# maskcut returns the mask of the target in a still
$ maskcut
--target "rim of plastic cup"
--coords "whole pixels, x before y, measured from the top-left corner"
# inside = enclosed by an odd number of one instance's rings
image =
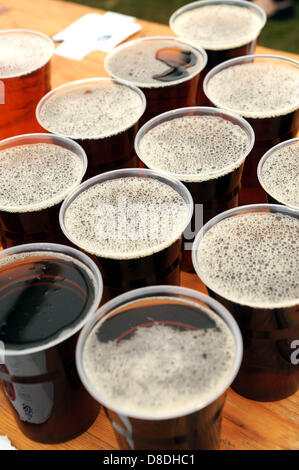
[[[284,147],[287,147],[297,143],[299,144],[299,137],[297,137],[280,143],[268,150],[263,156],[260,160],[257,169],[257,175],[260,185],[264,188],[265,192],[282,204],[287,206],[295,210],[299,210],[299,207],[294,206],[290,204],[280,201],[278,201],[277,197],[275,195],[271,194],[269,190],[264,183],[263,180],[262,168],[265,162],[272,154],[281,149]]]
[[[49,52],[49,56],[47,60],[41,62],[40,65],[29,72],[25,72],[18,74],[14,75],[2,76],[0,74],[0,80],[5,79],[16,78],[21,77],[34,72],[38,70],[44,66],[50,61],[53,56],[55,51],[55,47],[54,42],[49,36],[41,32],[35,30],[20,28],[11,28],[13,29],[8,29],[0,30],[0,36],[3,35],[13,33],[25,33],[35,35],[41,37],[47,41],[51,46],[51,51]]]
[[[262,8],[257,5],[247,1],[243,0],[200,0],[195,2],[189,3],[185,5],[174,11],[169,20],[169,25],[172,30],[177,36],[182,37],[178,31],[175,26],[175,22],[178,17],[182,14],[190,10],[196,9],[203,6],[209,5],[220,4],[240,6],[253,10],[258,13],[262,21],[261,23],[261,27],[257,30],[257,34],[251,39],[253,40],[258,37],[258,36],[265,25],[267,20],[267,17],[265,12]],[[204,44],[201,46],[208,50],[213,50],[213,44],[215,48],[215,42],[212,44]],[[216,49],[220,51],[234,48],[233,46],[229,47],[226,46],[225,49]],[[240,46],[234,46],[237,47],[242,47],[242,43]],[[224,41],[219,41],[220,43]],[[243,45],[247,43],[246,41]]]
[[[150,168],[161,173],[175,178],[181,181],[193,183],[207,181],[213,178],[214,175],[218,176],[222,176],[239,167],[245,160],[253,148],[255,140],[255,135],[252,126],[243,118],[235,113],[218,108],[201,106],[197,106],[193,107],[188,107],[180,108],[162,113],[148,121],[139,129],[135,139],[135,151],[140,160],[147,166],[149,166],[140,149],[140,143],[143,137],[152,129],[165,122],[168,122],[176,118],[191,115],[205,116],[210,115],[232,121],[229,117],[236,121],[234,124],[238,124],[247,134],[250,140],[250,144],[246,153],[233,164],[225,167],[225,172],[218,170],[209,172],[204,174],[204,177],[200,177],[198,174],[176,173],[161,169],[161,168],[151,166]]]
[[[177,37],[171,36],[148,36],[128,41],[123,44],[119,45],[106,55],[104,62],[104,67],[107,73],[114,78],[119,80],[126,84],[134,84],[134,86],[138,86],[143,89],[165,88],[170,86],[174,86],[192,79],[198,74],[202,72],[206,66],[208,61],[208,57],[206,52],[204,49],[193,44],[191,41]],[[122,50],[128,48],[137,43],[148,41],[155,41],[153,40],[175,41],[186,45],[196,50],[201,56],[203,61],[201,66],[193,73],[183,79],[179,79],[178,81],[160,83],[157,85],[153,83],[147,84],[146,83],[138,84],[122,78],[115,75],[110,72],[108,64],[112,56],[113,56]]]
[[[243,213],[265,212],[267,213],[271,212],[277,213],[281,213],[299,218],[299,210],[295,211],[288,206],[277,204],[268,204],[264,203],[262,204],[253,204],[241,206],[225,211],[216,216],[207,222],[201,229],[196,236],[192,248],[192,258],[193,266],[197,275],[208,288],[225,299],[239,305],[244,305],[248,307],[264,309],[283,308],[287,304],[277,304],[272,306],[266,307],[251,302],[243,303],[234,299],[234,298],[222,293],[209,282],[202,273],[200,267],[200,263],[197,256],[199,246],[204,236],[211,228],[224,219]],[[287,307],[294,305],[289,303]],[[293,304],[296,305],[297,301]]]
[[[178,418],[198,411],[206,407],[217,399],[228,389],[238,373],[241,364],[243,352],[243,345],[241,333],[236,321],[227,309],[221,304],[207,295],[195,290],[183,287],[159,285],[136,289],[121,295],[109,301],[98,310],[96,314],[85,326],[81,332],[77,343],[76,352],[76,362],[79,375],[84,386],[94,399],[105,407],[121,415],[132,418],[152,421]],[[113,403],[103,399],[100,394],[96,392],[88,380],[83,367],[83,352],[86,340],[89,335],[97,323],[103,323],[118,308],[142,299],[156,297],[172,296],[177,299],[185,297],[188,301],[193,300],[201,302],[224,320],[234,337],[236,349],[235,359],[230,372],[226,380],[223,385],[212,392],[210,397],[199,406],[186,407],[182,412],[164,413],[151,417],[141,413],[128,413],[120,408],[113,405]]]
[[[212,100],[207,90],[209,81],[218,73],[223,70],[237,64],[242,64],[248,62],[252,62],[256,59],[267,59],[271,61],[276,60],[282,61],[290,64],[295,66],[299,69],[299,61],[288,57],[278,55],[268,54],[249,54],[251,55],[240,56],[226,61],[219,64],[210,70],[204,79],[203,84],[203,89],[206,96],[213,105],[213,106],[218,107],[217,103]],[[268,118],[274,116],[269,116],[269,112],[267,113],[258,113],[250,111],[245,112],[241,110],[234,110],[229,108],[225,108],[229,111],[238,114],[242,116],[246,119],[251,118]],[[299,107],[299,101],[298,104]]]
[[[0,152],[6,149],[12,148],[14,146],[18,146],[27,144],[34,144],[45,143],[51,145],[57,145],[71,151],[79,157],[83,164],[81,175],[77,182],[82,181],[87,169],[88,163],[86,154],[83,148],[73,140],[67,137],[55,134],[39,133],[34,133],[30,134],[24,134],[8,138],[0,141]],[[31,212],[36,211],[35,207],[28,206],[24,206],[24,208],[10,206],[5,210],[4,208],[0,209],[4,211],[9,211],[19,213]],[[57,202],[57,198],[48,199],[44,203],[48,203],[47,207],[51,207],[62,202],[67,197],[63,194],[63,198]],[[66,190],[67,195],[73,190],[73,186],[68,190]]]
[[[65,214],[69,206],[76,198],[80,194],[90,187],[104,181],[124,177],[141,176],[139,177],[148,176],[157,179],[170,186],[178,192],[184,199],[188,208],[188,213],[181,233],[182,235],[189,224],[193,215],[194,205],[192,197],[189,191],[183,183],[171,177],[167,177],[159,172],[151,170],[136,168],[127,168],[123,169],[113,170],[93,177],[80,184],[63,202],[59,214],[59,221],[61,229],[66,237],[75,245],[87,251],[86,247],[80,247],[78,241],[71,237],[65,226],[64,220]],[[166,248],[180,238],[179,233],[177,238],[173,238],[171,243],[158,245],[156,248],[148,249],[142,257],[149,256],[159,252]],[[136,257],[133,253],[131,257],[127,255],[122,257],[121,255],[113,256],[111,252],[109,255],[109,259],[125,260],[130,259],[135,259]],[[90,253],[91,255],[108,258],[107,253],[106,255],[102,255],[94,253]]]
[[[102,276],[97,266],[87,255],[76,249],[64,245],[52,243],[32,243],[17,246],[0,251],[0,260],[6,257],[21,254],[19,253],[29,254],[37,252],[54,253],[65,255],[79,261],[87,267],[91,273],[95,282],[94,291],[94,300],[90,307],[88,312],[80,322],[73,326],[68,327],[64,333],[49,342],[27,348],[25,347],[21,349],[12,349],[4,347],[4,356],[21,356],[35,353],[47,350],[63,342],[75,334],[90,320],[91,320],[97,310],[102,297],[103,289],[103,285]]]
[[[41,127],[51,133],[52,133],[51,129],[45,125],[42,121],[40,116],[41,110],[45,103],[49,100],[56,94],[72,88],[78,88],[82,86],[99,82],[108,82],[127,87],[131,89],[138,94],[142,101],[142,106],[140,114],[137,119],[132,122],[129,127],[120,128],[117,133],[123,132],[138,122],[144,113],[147,105],[146,98],[142,90],[136,86],[122,80],[108,77],[96,77],[90,78],[77,80],[66,83],[55,88],[50,91],[45,95],[41,99],[37,105],[36,110],[36,118]],[[85,139],[84,137],[79,138],[79,137],[74,138],[65,134],[54,132],[54,134],[59,136],[73,138],[71,139],[80,140]],[[103,137],[97,137],[85,138],[88,140],[92,140],[103,139],[109,137],[108,135]]]

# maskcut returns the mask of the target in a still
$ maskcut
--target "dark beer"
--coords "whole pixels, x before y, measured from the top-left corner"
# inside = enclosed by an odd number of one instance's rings
[[[26,243],[39,242],[54,242],[63,243],[67,241],[59,227],[59,212],[62,201],[81,181],[86,170],[87,164],[86,156],[82,148],[70,139],[46,134],[30,134],[3,140],[0,144],[0,235],[2,246],[6,248]]]
[[[108,73],[114,77],[141,88],[146,97],[147,107],[141,120],[142,124],[160,113],[182,107],[195,105],[199,77],[206,64],[207,58],[204,50],[196,48],[187,42],[176,38],[163,36],[138,39],[117,47],[114,51],[107,55],[104,65]]]
[[[244,346],[243,361],[238,375],[232,386],[239,393],[248,398],[261,401],[271,401],[283,399],[299,390],[299,364],[294,358],[296,345],[299,338],[299,286],[298,282],[299,244],[299,213],[284,206],[261,204],[233,209],[217,216],[205,225],[194,243],[193,260],[197,274],[209,289],[210,294],[228,308],[237,321],[243,336]]]
[[[107,414],[112,424],[121,449],[194,449],[215,449],[219,447],[221,421],[226,391],[238,370],[242,354],[241,336],[237,326],[228,312],[216,302],[204,295],[188,289],[160,287],[139,289],[117,298],[100,309],[96,318],[82,332],[77,347],[77,366],[81,379],[92,396],[105,406]],[[103,321],[97,320],[101,314]]]
[[[299,127],[299,96],[298,91],[299,69],[299,62],[284,57],[264,55],[250,55],[231,60],[219,65],[209,72],[204,81],[204,88],[206,95],[214,106],[232,111],[244,117],[251,125],[255,133],[255,146],[245,163],[242,184],[254,188],[259,188],[257,177],[257,165],[264,153],[278,143],[295,137]]]
[[[180,275],[182,235],[191,218],[193,207],[191,196],[185,187],[179,182],[162,176],[148,170],[130,169],[111,172],[92,178],[81,185],[66,199],[61,209],[60,218],[61,227],[65,235],[73,244],[91,255],[99,267],[104,279],[104,301],[135,288],[159,284],[180,285]]]
[[[261,185],[265,191],[269,203],[278,204],[284,204],[299,211],[299,138],[296,139],[292,139],[277,145],[268,151],[261,159],[258,166],[258,178]]]
[[[102,286],[100,275],[95,265],[85,256],[75,250],[59,245],[33,244],[3,251],[0,255],[0,339],[4,344],[4,365],[0,366],[0,378],[18,425],[24,434],[33,440],[46,443],[62,442],[84,432],[96,418],[99,408],[96,402],[85,392],[77,374],[74,354],[78,332],[99,304]]]
[[[46,131],[68,137],[76,141],[85,150],[88,160],[88,166],[85,179],[107,171],[122,168],[137,167],[137,161],[134,149],[134,141],[138,128],[138,122],[144,111],[146,104],[145,98],[142,92],[134,86],[128,86],[109,79],[99,79],[95,78],[71,82],[52,91],[42,99],[37,108],[37,120]]]
[[[170,19],[170,26],[176,35],[182,38],[190,41],[197,46],[204,48],[207,53],[208,58],[208,62],[206,67],[201,75],[198,93],[197,102],[198,105],[208,104],[207,98],[205,97],[202,89],[203,79],[207,72],[217,65],[232,58],[254,53],[258,36],[266,21],[266,16],[263,10],[255,4],[246,1],[238,0],[203,0],[198,2],[194,2],[186,5],[174,12]]]
[[[0,31],[0,140],[17,135],[42,131],[35,117],[35,109],[38,102],[50,89],[50,60],[54,51],[54,45],[51,39],[43,34],[38,32],[27,30],[18,29],[14,30],[4,30]]]
[[[196,107],[181,109],[160,115],[143,126],[137,135],[135,146],[137,155],[147,167],[165,173],[182,181],[191,193],[196,209],[189,227],[190,234],[185,233],[185,239],[182,264],[182,268],[187,271],[193,271],[191,256],[191,245],[197,232],[201,227],[201,222],[205,223],[216,215],[228,209],[238,206],[239,196],[243,166],[246,157],[251,150],[254,142],[254,134],[252,129],[244,119],[224,111],[213,108]],[[200,217],[199,205],[203,205],[202,210],[202,221]],[[190,243],[188,248],[185,243]]]

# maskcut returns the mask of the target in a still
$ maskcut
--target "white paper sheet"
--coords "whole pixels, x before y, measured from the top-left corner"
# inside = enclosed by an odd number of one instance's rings
[[[8,436],[0,436],[0,450],[17,450],[16,448],[11,445],[11,443],[7,437]]]

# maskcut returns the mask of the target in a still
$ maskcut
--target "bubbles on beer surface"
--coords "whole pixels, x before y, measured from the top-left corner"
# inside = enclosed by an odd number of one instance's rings
[[[285,306],[297,305],[299,298],[299,280],[298,276],[299,254],[299,222],[297,218],[279,213],[259,212],[241,214],[226,218],[217,223],[206,232],[199,244],[197,254],[198,265],[202,280],[214,291],[222,296],[240,304],[260,308],[277,308]]]
[[[143,110],[143,102],[140,95],[136,91],[129,87],[112,83],[103,84],[100,82],[97,84],[83,84],[68,90],[61,90],[47,99],[42,106],[40,112],[40,120],[44,128],[54,133],[61,134],[76,139],[95,139],[108,137],[119,133],[133,126],[139,119]]]
[[[224,387],[234,362],[236,348],[234,338],[228,326],[218,316],[203,308],[202,312],[210,316],[215,323],[215,327],[198,329],[181,329],[165,324],[154,323],[150,326],[137,328],[132,336],[116,341],[103,342],[98,335],[99,327],[95,327],[87,339],[83,352],[83,366],[88,380],[92,387],[109,406],[117,408],[126,414],[139,414],[151,416],[157,416],[163,414],[182,413],[187,409],[193,408],[198,409],[215,393]],[[184,316],[183,321],[189,321]]]
[[[120,46],[113,52],[108,55],[105,64],[108,72],[113,76],[144,88],[163,87],[173,85],[189,80],[200,72],[203,67],[204,61],[203,57],[196,49],[189,45],[178,40],[157,39],[149,40],[134,41],[130,42],[124,46]],[[186,68],[187,75],[182,78],[178,78],[178,80],[162,81],[153,77],[160,76],[171,70],[171,66],[163,61],[158,59],[156,55],[160,51],[167,48],[172,49],[178,49],[184,52],[192,52],[197,59],[196,64]]]
[[[38,143],[39,144],[21,145],[0,150],[0,210],[8,212],[21,212],[36,211],[45,209],[61,202],[82,179],[83,163],[80,157],[70,150],[54,144]]]
[[[245,117],[254,118],[262,118],[273,117],[287,114],[296,110],[299,106],[299,68],[296,69],[290,66],[272,63],[254,62],[230,66],[218,72],[211,78],[207,84],[207,91],[209,99],[218,107],[233,111]]]
[[[271,154],[264,162],[261,172],[261,178],[264,189],[275,199],[283,204],[290,205],[299,209],[299,142],[297,142],[281,148]]]
[[[259,14],[251,8],[246,8],[236,5],[216,4],[214,5],[206,5],[186,11],[179,15],[174,21],[173,28],[178,35],[191,41],[201,47],[212,50],[223,50],[233,48],[240,47],[254,40],[258,35],[263,25],[263,21]]]
[[[16,30],[0,32],[0,78],[8,78],[28,74],[44,66],[51,58],[54,48],[53,43],[47,38],[29,31]]]
[[[240,166],[243,162],[250,146],[250,140],[248,134],[239,125],[220,117],[210,116],[187,115],[160,123],[145,133],[139,144],[139,149],[142,160],[149,168],[174,173],[183,181],[202,181],[221,176]]]
[[[186,225],[190,208],[178,191],[174,189],[169,185],[152,177],[136,177],[132,176],[113,179],[104,181],[89,187],[76,196],[66,209],[64,219],[66,231],[75,244],[89,253],[106,258],[121,259],[128,259],[148,256],[169,246],[180,237]]]

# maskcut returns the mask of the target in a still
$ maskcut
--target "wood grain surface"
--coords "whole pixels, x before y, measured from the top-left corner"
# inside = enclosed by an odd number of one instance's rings
[[[222,449],[299,449],[299,393],[278,402],[268,403],[255,402],[244,398],[233,391],[229,390],[224,412],[221,446]],[[60,31],[81,16],[89,12],[101,12],[94,9],[72,3],[53,0],[0,0],[0,29],[23,28],[39,30],[51,36]],[[0,394],[0,435],[7,435],[15,446],[19,449],[104,450],[117,449],[117,443],[110,425],[102,409],[97,420],[86,433],[75,439],[59,445],[44,445],[33,442],[26,438],[17,428],[8,404],[1,389]],[[52,62],[52,88],[73,80],[94,77],[108,76],[103,67],[104,52],[93,52],[80,62],[64,58],[54,55]],[[167,26],[138,20],[143,29],[134,37],[160,35],[174,35]],[[206,291],[195,275],[182,273],[182,285],[199,290]],[[277,53],[299,60],[298,55],[257,47],[257,53]]]

